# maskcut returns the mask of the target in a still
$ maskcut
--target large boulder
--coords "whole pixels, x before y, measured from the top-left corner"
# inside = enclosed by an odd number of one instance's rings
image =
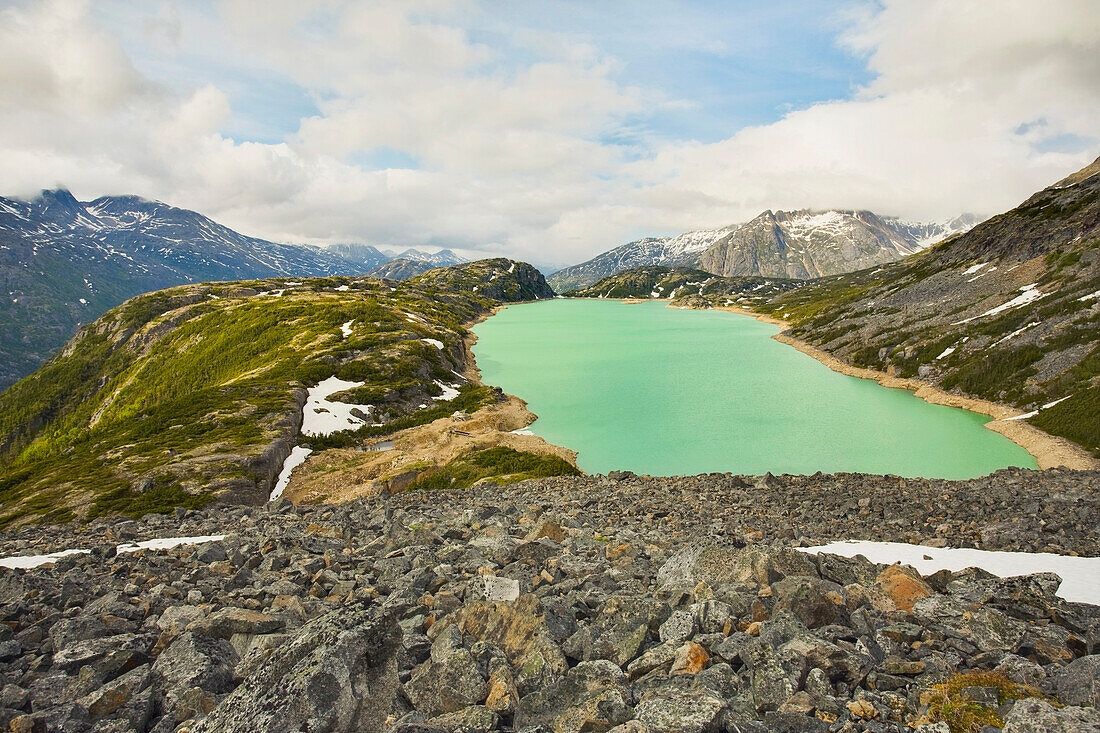
[[[1100,654],[1082,657],[1059,669],[1053,674],[1052,683],[1060,701],[1068,705],[1085,705],[1100,709]]]
[[[754,582],[760,585],[768,585],[786,577],[800,575],[817,577],[818,572],[813,560],[803,553],[789,548],[773,548],[754,546],[739,548],[723,545],[702,545],[697,544],[685,547],[672,556],[660,569],[657,576],[658,585],[662,587],[681,586],[693,586],[701,582],[714,586],[722,584]]]
[[[541,726],[555,733],[600,733],[628,720],[630,716],[630,696],[626,676],[619,667],[607,660],[596,660],[581,663],[569,670],[559,682],[543,690],[536,691],[522,698],[515,714],[514,725],[516,730]]]
[[[1047,733],[1055,730],[1061,733],[1094,733],[1100,729],[1100,712],[1093,708],[1069,707],[1057,709],[1036,697],[1017,701],[1006,719],[1003,728],[1003,733]]]
[[[304,730],[340,732],[366,730],[382,730],[393,705],[399,686],[396,653],[401,641],[401,631],[395,620],[378,607],[367,601],[342,607],[307,624],[298,635],[273,652],[267,663],[247,678],[200,723],[192,728],[193,733],[231,733],[236,732],[279,733]]]
[[[634,719],[644,724],[647,733],[708,733],[716,729],[719,718],[725,706],[725,702],[714,692],[702,686],[687,689],[661,688],[648,691],[642,697],[634,711]]]

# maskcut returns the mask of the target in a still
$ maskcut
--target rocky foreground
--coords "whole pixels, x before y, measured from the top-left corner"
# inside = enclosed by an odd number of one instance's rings
[[[950,730],[944,720],[983,731],[1100,730],[1100,608],[1060,600],[1054,575],[1002,580],[977,570],[921,576],[907,567],[801,552],[794,547],[846,537],[1098,555],[1100,516],[1097,473],[1006,471],[968,483],[851,475],[748,478],[724,475],[661,479],[618,474],[607,477],[557,478],[458,492],[410,493],[334,506],[226,507],[60,527],[27,528],[0,538],[0,555],[24,555],[76,547],[96,548],[29,571],[0,569],[0,725],[15,731],[386,731],[412,733],[503,730],[636,733],[750,731]],[[115,544],[157,537],[226,534],[224,541],[116,555]]]

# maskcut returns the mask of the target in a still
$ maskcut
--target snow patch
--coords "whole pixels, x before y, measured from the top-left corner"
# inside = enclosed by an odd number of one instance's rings
[[[334,290],[338,292],[345,292],[349,290],[350,289],[348,285],[340,285],[342,286],[335,287]]]
[[[437,379],[434,383],[442,390],[442,394],[435,399],[439,401],[449,401],[454,399],[459,396],[459,391],[455,386],[447,385]]]
[[[350,337],[352,334],[352,326],[355,319],[353,319],[346,322],[340,326],[341,331],[344,338]]]
[[[956,347],[948,347],[935,358],[938,360],[945,358],[956,351]]]
[[[213,541],[222,541],[226,535],[210,535],[206,536],[197,536],[155,539],[134,543],[125,543],[116,546],[116,553],[129,553],[144,549],[157,550],[168,549],[185,544],[200,544]],[[59,559],[67,556],[79,554],[90,554],[90,549],[71,549],[53,553],[31,556],[20,556],[0,558],[0,567],[27,569],[55,562]]]
[[[307,400],[303,411],[302,434],[312,436],[325,436],[338,431],[353,429],[367,423],[363,419],[352,414],[352,410],[357,410],[365,413],[372,409],[373,405],[359,405],[329,401],[328,397],[336,393],[362,386],[365,382],[354,382],[342,380],[336,377],[330,377],[307,391]]]
[[[440,350],[443,350],[444,344],[440,341],[435,339],[429,338],[422,338],[421,341],[425,343],[429,344],[435,347]]]
[[[312,452],[313,449],[297,446],[292,449],[291,453],[285,460],[275,486],[270,495],[269,500],[274,501],[280,498],[289,483],[293,469],[302,464]]]
[[[972,266],[964,271],[962,274],[965,276],[974,274],[989,264],[988,262],[983,262]]]
[[[1078,299],[1079,302],[1084,302],[1090,300],[1096,299],[1100,299],[1100,290],[1097,291],[1079,298]]]
[[[1034,326],[1038,325],[1039,322],[1030,322],[1022,327],[1010,333],[994,343],[993,346],[1000,344],[1022,333],[1026,330]]]
[[[924,576],[943,569],[957,571],[970,567],[978,567],[1003,578],[1045,572],[1055,572],[1063,579],[1057,594],[1068,601],[1100,605],[1100,558],[1063,556],[1049,553],[1036,553],[989,551],[964,548],[938,548],[894,542],[844,541],[820,546],[797,549],[810,554],[826,553],[850,557],[860,554],[872,562],[889,564],[900,562],[910,565]]]

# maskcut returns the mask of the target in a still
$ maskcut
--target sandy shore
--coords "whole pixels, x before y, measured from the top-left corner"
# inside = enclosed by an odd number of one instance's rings
[[[912,391],[919,398],[929,403],[961,408],[994,418],[984,426],[1002,435],[1024,448],[1035,458],[1040,468],[1045,469],[1057,467],[1085,470],[1100,468],[1100,462],[1083,448],[1063,438],[1051,435],[1022,420],[1014,419],[1024,413],[1010,406],[990,401],[965,397],[946,392],[930,384],[914,378],[901,378],[878,371],[853,366],[824,351],[783,333],[771,337],[813,358],[837,372],[860,378],[873,380],[886,387]],[[742,309],[718,308],[725,311],[742,314],[787,330],[791,324],[775,317]]]

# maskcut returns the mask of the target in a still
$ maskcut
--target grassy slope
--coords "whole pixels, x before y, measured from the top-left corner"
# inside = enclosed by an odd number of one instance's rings
[[[56,521],[89,514],[162,510],[175,506],[197,506],[216,498],[255,500],[265,494],[298,428],[303,389],[331,376],[366,384],[346,394],[346,401],[382,405],[390,418],[384,427],[364,430],[376,435],[430,420],[458,409],[472,411],[493,398],[488,389],[466,385],[455,401],[417,409],[440,391],[433,381],[458,382],[452,371],[464,357],[464,324],[502,300],[536,296],[542,276],[524,264],[508,275],[509,261],[493,260],[430,273],[400,284],[367,279],[337,278],[308,279],[296,286],[282,280],[184,286],[131,299],[86,328],[49,364],[0,395],[0,525],[34,516]],[[317,448],[348,441],[345,436],[310,441]],[[352,335],[344,339],[340,325],[354,320]],[[444,342],[443,351],[423,341],[424,337]],[[282,298],[259,293],[286,288]],[[471,292],[480,282],[487,294]]]

